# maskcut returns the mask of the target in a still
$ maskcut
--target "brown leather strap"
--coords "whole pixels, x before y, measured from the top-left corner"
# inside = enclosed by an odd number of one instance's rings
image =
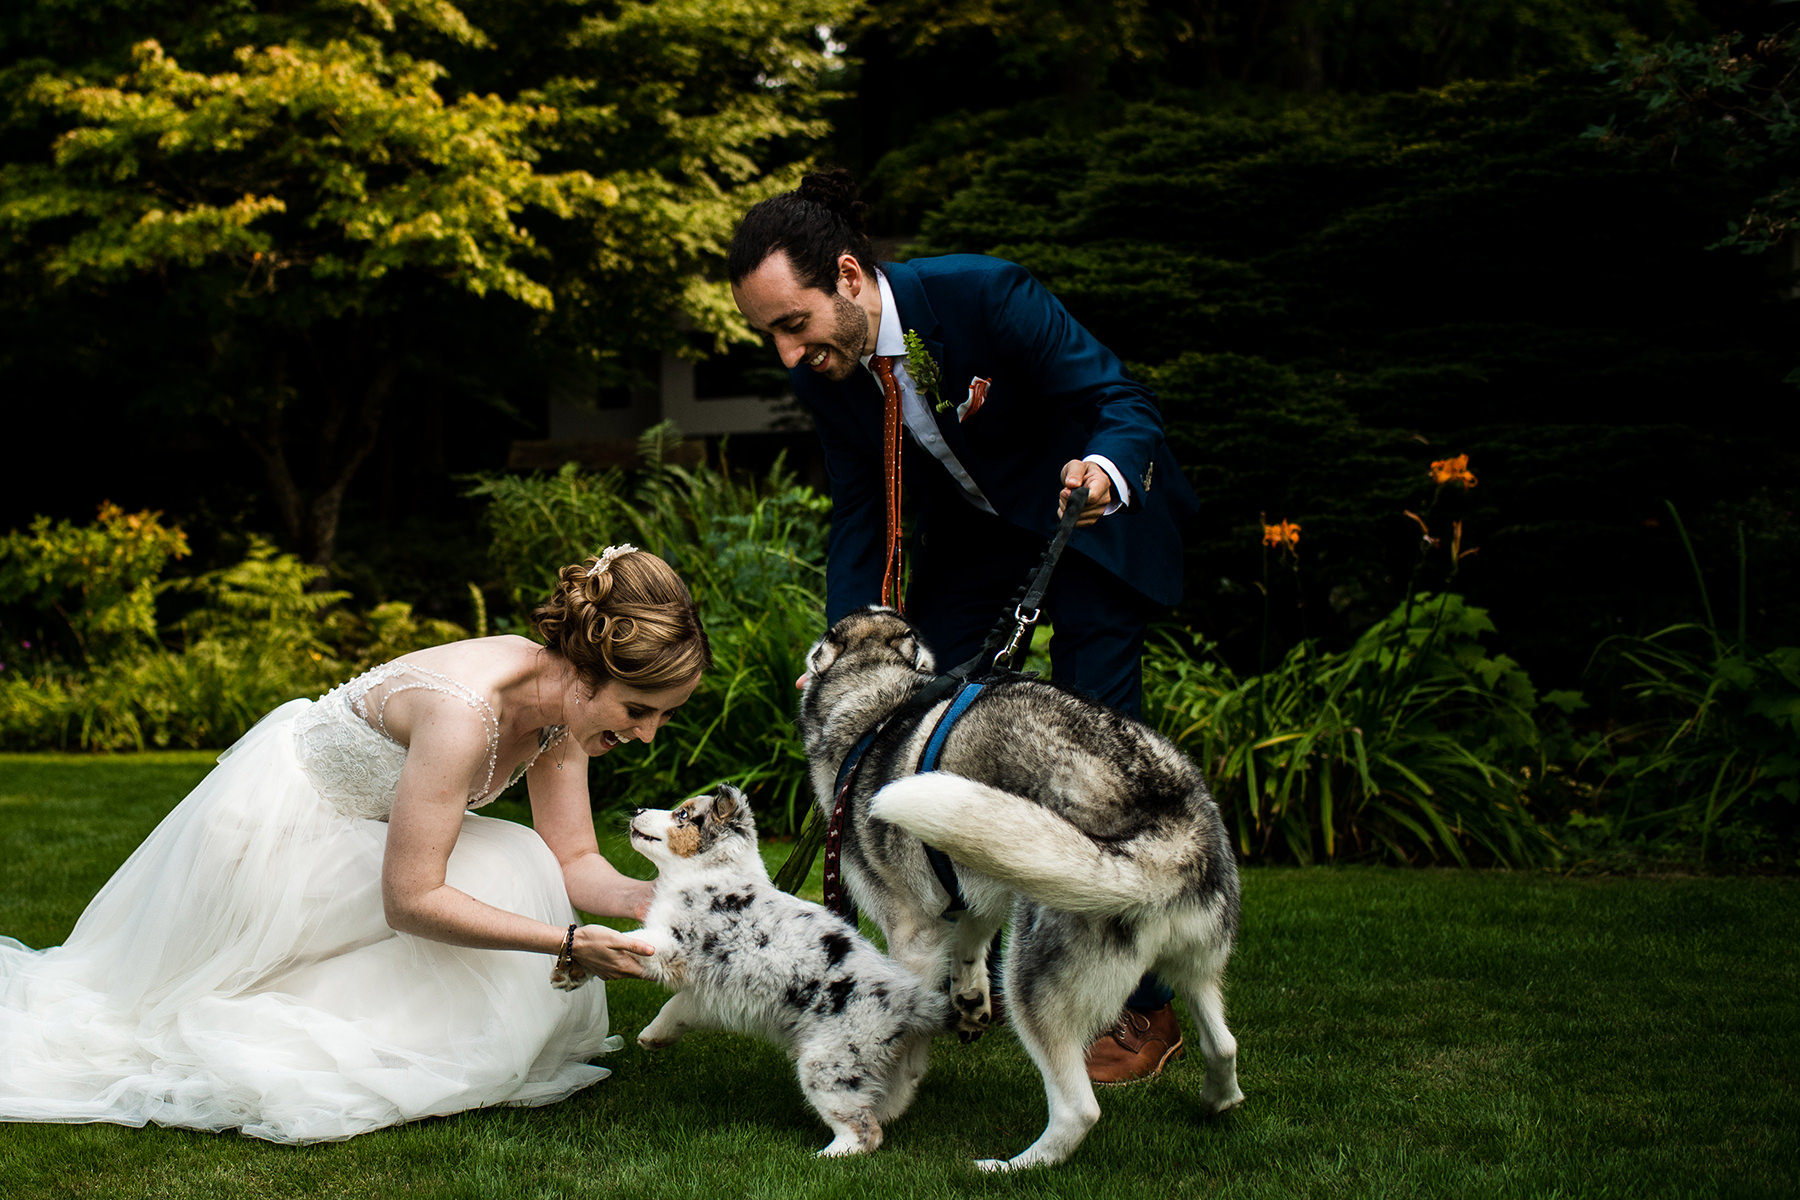
[[[856,777],[853,767],[850,774],[839,787],[829,821],[825,844],[825,864],[822,881],[825,907],[855,924],[857,920],[857,910],[844,885],[841,872],[841,856],[847,797]]]
[[[873,355],[870,361],[880,381],[885,401],[884,424],[884,472],[886,492],[886,527],[885,558],[881,603],[904,612],[904,603],[901,594],[901,562],[902,540],[901,513],[901,397],[890,356]]]

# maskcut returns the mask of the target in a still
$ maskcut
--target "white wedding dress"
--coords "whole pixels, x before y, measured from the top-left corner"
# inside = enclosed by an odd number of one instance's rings
[[[608,1036],[605,988],[597,982],[567,993],[550,986],[551,955],[450,946],[393,931],[384,919],[380,882],[386,823],[406,749],[380,732],[380,706],[400,689],[423,687],[455,696],[483,713],[489,732],[489,778],[470,798],[471,809],[491,799],[499,726],[485,700],[456,681],[395,662],[365,674],[314,702],[299,699],[276,709],[222,756],[217,767],[166,817],[90,903],[63,946],[37,951],[0,936],[0,1120],[107,1122],[228,1130],[280,1142],[327,1142],[417,1118],[498,1104],[539,1105],[556,1101],[610,1073],[588,1061],[619,1045]],[[448,883],[489,904],[560,926],[575,920],[558,862],[531,828],[469,813],[448,863]],[[563,735],[553,728],[540,737],[540,753]]]

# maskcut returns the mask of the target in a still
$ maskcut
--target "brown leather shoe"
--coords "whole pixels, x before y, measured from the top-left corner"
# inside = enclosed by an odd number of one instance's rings
[[[1122,1011],[1117,1021],[1094,1042],[1086,1055],[1086,1070],[1091,1081],[1103,1084],[1123,1084],[1158,1074],[1167,1063],[1185,1054],[1180,1028],[1170,1003],[1152,1012],[1142,1013],[1128,1008]]]

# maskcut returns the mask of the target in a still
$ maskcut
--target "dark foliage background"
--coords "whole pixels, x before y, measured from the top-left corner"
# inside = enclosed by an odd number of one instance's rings
[[[1260,119],[1133,105],[1112,126],[1078,138],[1057,132],[1011,145],[925,223],[917,250],[990,252],[1024,262],[1158,388],[1175,444],[1204,503],[1190,546],[1188,617],[1239,651],[1261,622],[1259,513],[1304,525],[1304,607],[1285,611],[1290,635],[1352,632],[1401,595],[1417,555],[1418,529],[1402,510],[1422,507],[1427,462],[1466,452],[1482,484],[1467,496],[1464,543],[1480,546],[1457,585],[1494,611],[1503,636],[1532,667],[1559,684],[1579,674],[1585,652],[1610,632],[1646,630],[1692,611],[1693,587],[1661,500],[1687,513],[1715,567],[1734,554],[1737,521],[1754,531],[1753,609],[1771,635],[1792,637],[1793,451],[1755,416],[1791,406],[1796,317],[1758,257],[1705,251],[1720,229],[1709,184],[1608,155],[1575,135],[1607,110],[1601,87],[1582,76],[1553,76],[1311,106]]]
[[[1748,615],[1768,645],[1795,638],[1795,450],[1770,417],[1793,408],[1798,332],[1780,254],[1709,249],[1767,186],[1721,159],[1633,154],[1582,133],[1640,107],[1599,66],[1626,49],[1740,29],[1753,37],[1792,24],[1800,5],[1704,0],[1486,0],[1453,8],[1407,0],[1184,0],[1158,5],[892,0],[840,25],[831,141],[769,144],[770,163],[810,148],[865,175],[878,229],[919,253],[972,249],[1023,261],[1155,385],[1204,509],[1188,550],[1189,600],[1180,615],[1243,669],[1304,635],[1342,646],[1417,584],[1442,583],[1441,560],[1415,576],[1427,462],[1465,452],[1481,482],[1457,512],[1477,553],[1455,580],[1544,687],[1578,685],[1598,641],[1696,615],[1692,578],[1662,502],[1684,514],[1722,604],[1735,609],[1737,526],[1746,533]],[[183,385],[216,349],[207,289],[146,277],[95,292],[13,294],[0,325],[8,448],[37,472],[5,489],[0,528],[20,528],[36,513],[85,521],[101,499],[163,511],[191,534],[193,572],[237,561],[249,532],[279,529],[258,462]],[[368,460],[346,492],[332,579],[365,600],[407,599],[428,615],[468,621],[465,580],[493,583],[484,538],[457,476],[499,466],[512,438],[542,436],[549,370],[594,345],[524,310],[435,292],[426,310],[401,293],[381,313],[335,327],[313,370],[357,368],[358,340],[405,348],[407,368]],[[266,42],[323,19],[315,5],[190,5],[124,0],[81,10],[22,4],[0,19],[0,72],[9,86],[48,63],[99,63],[146,31],[199,61],[236,31]],[[493,0],[467,6],[497,45],[483,52],[419,33],[404,46],[449,64],[445,93],[527,87],[574,71],[573,44],[532,37],[537,8]],[[1303,524],[1300,584],[1264,609],[1258,516]],[[0,130],[9,161],[40,152],[43,130],[15,108]],[[660,170],[670,156],[645,127],[607,151]],[[558,278],[580,278],[579,246],[540,221]],[[557,12],[556,29],[621,7],[597,1]],[[652,80],[628,78],[619,95],[644,100]],[[318,422],[292,430],[297,463]],[[239,378],[256,377],[252,353],[233,362]],[[723,94],[749,81],[703,77]]]

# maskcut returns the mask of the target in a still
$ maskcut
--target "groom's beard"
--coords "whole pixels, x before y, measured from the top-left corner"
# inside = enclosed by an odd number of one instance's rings
[[[860,360],[869,340],[869,318],[860,306],[839,292],[833,292],[834,327],[824,346],[829,352],[825,363],[814,369],[832,382],[844,382],[860,365]]]

